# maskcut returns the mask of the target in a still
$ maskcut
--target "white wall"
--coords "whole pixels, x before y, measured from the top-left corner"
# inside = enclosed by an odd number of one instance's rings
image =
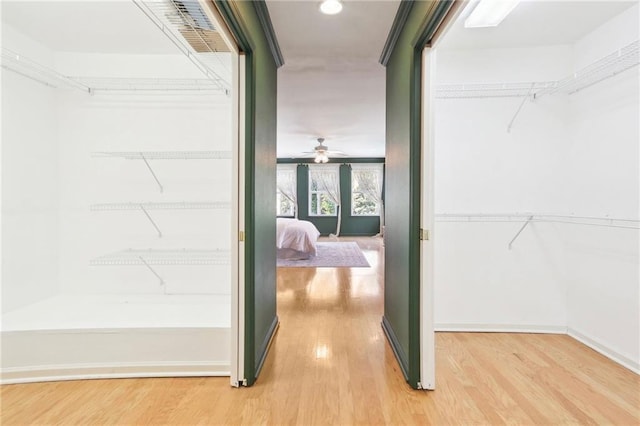
[[[570,148],[566,160],[567,178],[566,195],[573,201],[573,212],[582,215],[636,219],[640,218],[640,151],[639,147],[640,133],[640,69],[635,68],[569,96],[569,126],[571,130]],[[565,247],[568,293],[568,321],[569,333],[635,369],[640,371],[640,230],[600,228],[567,225],[561,229]],[[574,49],[574,64],[578,68],[640,38],[639,23],[640,7],[637,5],[606,23],[577,42]]]
[[[436,101],[435,204],[436,214],[506,214],[553,211],[564,195],[557,183],[557,171],[562,168],[563,150],[559,149],[568,138],[566,103],[557,98],[547,97],[524,105],[508,133],[507,128],[522,100],[518,98],[458,99],[440,99]],[[443,222],[437,218],[435,232],[435,322],[439,329],[465,329],[559,331],[566,327],[566,284],[563,274],[560,241],[553,228],[538,223],[527,227],[509,251],[508,244],[523,224],[518,222],[488,223]],[[545,81],[559,79],[569,71],[566,59],[570,51],[569,46],[555,46],[550,48],[494,49],[487,51],[443,51],[437,53],[439,83],[510,82]]]
[[[58,291],[58,188],[59,176],[58,163],[57,114],[56,109],[57,95],[55,90],[40,83],[3,69],[2,76],[2,244],[3,248],[2,265],[2,312],[10,311],[51,296]],[[3,47],[22,52],[26,56],[37,59],[44,64],[52,64],[52,55],[40,44],[19,34],[9,26],[3,24],[2,31]]]
[[[547,96],[525,104],[509,134],[505,130],[520,101],[516,99],[438,99],[436,117],[436,213],[478,214],[536,213],[638,219],[640,200],[638,67],[572,95]],[[452,222],[436,222],[435,317],[437,329],[472,329],[565,331],[630,368],[640,371],[640,274],[638,230],[559,223],[531,223],[508,251],[507,244],[520,228],[520,223]],[[558,80],[638,38],[638,6],[634,6],[570,46],[540,48],[438,52],[438,83],[516,82]]]
[[[89,211],[89,205],[98,203],[153,202],[231,201],[231,160],[149,160],[150,164],[164,188],[162,193],[143,161],[94,157],[91,153],[109,151],[154,151],[231,150],[230,99],[224,95],[211,96],[110,94],[99,93],[91,96],[81,93],[69,93],[60,100],[61,221],[61,285],[64,291],[76,293],[211,294],[230,294],[230,266],[160,266],[155,269],[166,281],[166,289],[159,285],[159,280],[143,266],[114,267],[110,266],[89,266],[90,259],[125,249],[230,249],[230,210],[184,210],[148,211],[163,233],[161,239],[142,211]],[[133,63],[130,57],[109,55],[109,62]],[[174,69],[172,59],[182,60],[178,57],[165,59],[163,69]],[[84,58],[70,58],[66,56],[67,63],[80,63]],[[92,55],[98,65],[106,60]],[[84,62],[83,70],[88,73],[90,63]]]
[[[162,194],[143,161],[95,157],[91,153],[105,151],[231,151],[231,99],[223,94],[197,94],[87,93],[67,88],[53,89],[6,70],[3,74],[3,245],[3,310],[14,309],[57,294],[230,294],[230,264],[218,266],[162,266],[155,268],[167,284],[163,288],[157,278],[143,266],[112,267],[88,265],[92,258],[126,249],[230,249],[230,209],[204,210],[155,210],[149,212],[163,233],[161,239],[142,211],[90,211],[90,205],[98,203],[150,202],[203,202],[231,200],[231,160],[158,160],[149,162],[165,188]],[[188,78],[202,78],[186,58],[180,55],[131,55],[62,53],[50,51],[7,26],[3,30],[3,45],[70,76]]]

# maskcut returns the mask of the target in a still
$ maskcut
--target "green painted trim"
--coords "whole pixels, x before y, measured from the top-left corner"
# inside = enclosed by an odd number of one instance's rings
[[[232,34],[239,48],[243,52],[252,51],[253,44],[249,35],[249,33],[246,29],[246,25],[243,21],[234,3],[227,0],[214,0],[214,3]]]
[[[267,6],[264,0],[254,0],[255,10],[264,32],[268,44],[275,63],[277,68],[281,67],[284,63],[284,59],[275,33]]]
[[[407,370],[408,363],[407,356],[402,347],[391,325],[385,316],[383,316],[381,325],[386,336],[395,355],[402,372],[406,380],[409,381]]]
[[[256,372],[254,376],[254,379],[251,383],[252,385],[262,369],[268,353],[268,349],[272,342],[278,329],[279,325],[279,320],[277,316],[276,316],[273,321],[269,328],[269,330],[264,340],[260,346],[260,353],[262,354],[259,360],[256,368]]]
[[[255,189],[255,113],[256,106],[255,99],[255,58],[252,51],[244,53],[246,62],[245,71],[246,78],[245,109],[245,261],[245,347],[245,365],[244,369],[247,386],[252,386],[257,377],[255,334],[255,283],[256,279],[255,274],[255,236],[256,232],[254,219],[255,215],[255,205],[253,196]]]
[[[386,66],[396,46],[399,37],[405,25],[415,0],[402,0],[395,17],[391,28],[381,54],[379,61],[383,66]]]
[[[401,346],[395,335],[390,322],[383,316],[383,327],[409,385],[417,390],[420,379],[420,257],[421,248],[419,236],[421,205],[421,154],[422,92],[422,51],[446,16],[453,4],[453,0],[438,0],[426,13],[424,18],[411,43],[412,53],[410,61],[410,89],[409,146],[409,226],[408,291],[409,304],[407,314],[409,319],[408,324],[408,354],[404,354]],[[407,18],[400,22],[399,17],[401,11],[399,10],[387,42],[391,44],[391,51],[387,52],[387,45],[380,62],[386,66],[394,52],[397,42],[406,22]],[[396,21],[403,24],[399,29],[395,29]]]
[[[362,163],[385,163],[385,157],[373,157],[369,158],[365,157],[354,157],[352,158],[339,158],[331,159],[328,164],[339,164]],[[277,161],[278,164],[315,164],[313,158],[278,158]]]
[[[433,36],[440,25],[454,4],[454,0],[439,0],[435,7],[435,9],[432,14],[426,16],[424,22],[422,23],[418,32],[412,43],[414,47],[422,49],[430,43]]]
[[[416,390],[420,379],[420,285],[421,251],[419,235],[421,210],[421,153],[422,91],[422,48],[415,47],[413,54],[413,60],[411,80],[410,109],[410,156],[409,163],[410,171],[409,192],[410,196],[409,245],[409,318],[413,319],[409,321],[409,369],[408,382]]]

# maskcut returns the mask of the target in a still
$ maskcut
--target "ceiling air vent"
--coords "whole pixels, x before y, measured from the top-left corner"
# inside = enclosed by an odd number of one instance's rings
[[[167,2],[172,6],[166,10],[165,16],[195,51],[199,53],[230,52],[221,36],[201,7],[200,3],[196,0],[168,0]]]

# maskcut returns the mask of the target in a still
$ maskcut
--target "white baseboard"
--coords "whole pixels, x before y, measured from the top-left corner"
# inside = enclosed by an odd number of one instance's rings
[[[617,363],[634,372],[635,373],[640,375],[640,360],[634,360],[623,355],[611,349],[596,339],[590,337],[570,327],[567,331],[568,335]]]
[[[544,325],[526,324],[522,325],[506,324],[490,324],[468,323],[436,323],[434,327],[436,332],[485,332],[508,333],[532,333],[555,334],[567,334],[567,326]]]
[[[0,383],[20,383],[46,381],[110,378],[188,376],[228,376],[230,372],[230,329],[221,327],[186,328],[114,328],[92,329],[66,329],[3,331],[0,335],[2,341]]]
[[[1,369],[0,374],[0,384],[12,384],[54,381],[77,380],[122,378],[174,377],[213,376],[230,376],[230,365],[204,362],[180,363],[170,363],[103,364],[73,365],[54,365]]]

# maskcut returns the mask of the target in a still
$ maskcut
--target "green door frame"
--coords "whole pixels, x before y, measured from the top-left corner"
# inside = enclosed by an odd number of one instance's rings
[[[278,326],[278,319],[275,314],[266,328],[266,333],[258,342],[256,338],[257,302],[256,261],[258,260],[256,234],[257,236],[255,195],[256,189],[256,179],[265,178],[256,172],[256,113],[257,101],[256,97],[257,63],[255,53],[259,47],[254,37],[264,37],[277,69],[284,63],[264,0],[256,0],[244,3],[252,6],[259,22],[259,28],[248,26],[236,1],[214,0],[214,3],[237,42],[239,50],[245,57],[245,131],[245,192],[244,205],[245,209],[244,250],[244,321],[244,385],[249,386],[253,385],[265,361],[269,346]],[[261,31],[261,35],[256,35],[256,31]],[[273,264],[274,272],[276,266],[274,260]],[[275,174],[273,177],[275,186]],[[274,165],[276,160],[274,155]]]
[[[454,4],[454,0],[439,0],[425,1],[402,0],[380,59],[382,65],[387,66],[412,13],[423,13],[415,7],[417,3],[431,3],[432,7],[427,8],[423,20],[410,42],[412,52],[410,60],[410,83],[409,152],[409,217],[408,302],[407,311],[408,319],[408,354],[404,351],[392,324],[384,315],[382,325],[407,382],[415,389],[420,388],[421,357],[420,298],[421,277],[420,272],[421,253],[420,234],[421,202],[422,192],[421,181],[422,103],[422,53]],[[393,256],[394,252],[387,252],[385,256]],[[435,354],[423,354],[428,357]]]

